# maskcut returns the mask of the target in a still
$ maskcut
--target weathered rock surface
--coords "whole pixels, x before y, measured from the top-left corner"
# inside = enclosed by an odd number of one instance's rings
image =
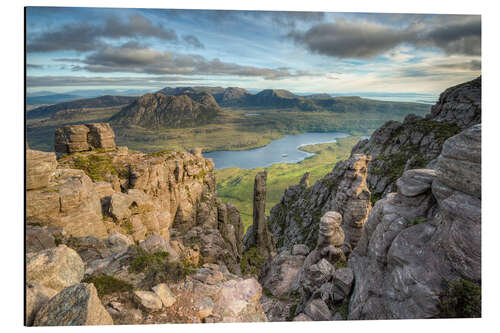
[[[267,175],[267,171],[256,173],[254,184],[253,207],[253,225],[248,229],[244,239],[245,250],[255,247],[257,248],[260,255],[264,258],[268,258],[271,254],[275,252],[272,236],[268,228],[268,223],[265,211],[266,197],[267,185],[266,187]]]
[[[102,304],[97,295],[97,292],[93,284],[82,283],[73,285],[63,290],[53,297],[37,312],[34,322],[34,326],[65,326],[88,325],[113,325],[113,320]]]
[[[166,283],[162,283],[152,288],[155,293],[159,296],[163,304],[163,306],[168,307],[172,305],[175,301],[176,300],[167,284]]]
[[[39,252],[27,254],[26,275],[26,279],[27,283],[38,283],[46,287],[59,291],[65,288],[81,281],[84,273],[84,264],[78,253],[64,245],[61,245],[56,248],[49,249]]]
[[[439,316],[439,297],[448,283],[464,279],[480,284],[481,280],[481,211],[480,182],[481,175],[480,148],[481,126],[475,125],[446,141],[437,162],[436,172],[421,170],[407,171],[399,182],[399,193],[392,193],[377,203],[371,212],[365,227],[365,233],[347,263],[354,270],[355,284],[350,304],[349,319],[431,318]],[[406,184],[419,184],[416,191],[405,189]],[[454,166],[461,163],[461,167]]]
[[[50,232],[49,232],[47,228],[37,226],[27,225],[26,228],[26,240],[25,244],[26,252],[37,252],[56,247],[54,235]]]
[[[38,151],[29,149],[27,149],[26,154],[26,189],[31,190],[40,188],[44,187],[48,185],[50,180],[54,177],[54,173],[57,166],[56,156],[54,153]]]
[[[138,305],[142,307],[147,311],[156,311],[161,309],[163,304],[161,299],[159,295],[158,296],[155,292],[147,291],[142,291],[138,290],[134,292],[134,299]]]
[[[63,153],[68,154],[96,149],[114,149],[116,146],[114,141],[115,135],[108,123],[94,123],[96,124],[78,125],[72,125],[61,127],[56,129],[54,139],[54,146],[56,153]]]
[[[32,326],[36,314],[44,304],[46,304],[51,298],[57,294],[57,291],[50,288],[45,287],[37,283],[31,283],[26,286],[26,305],[25,322],[27,326]]]

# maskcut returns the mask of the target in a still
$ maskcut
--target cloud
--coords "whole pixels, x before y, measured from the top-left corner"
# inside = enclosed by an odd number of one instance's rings
[[[392,28],[378,23],[364,22],[363,24],[347,21],[339,18],[335,23],[322,23],[314,26],[303,33],[294,31],[290,32],[288,36],[298,43],[304,45],[313,52],[330,56],[341,58],[370,58],[393,48],[405,41],[411,38],[413,33]]]
[[[28,76],[26,81],[27,87],[33,88],[34,87],[54,87],[77,86],[148,86],[163,87],[170,82],[174,82],[199,80],[203,79],[190,78],[175,76],[140,77],[94,77],[72,76]]]
[[[195,48],[202,49],[204,49],[204,45],[200,42],[196,36],[192,35],[184,35],[183,38],[184,41],[189,45]]]
[[[430,21],[421,22],[417,19],[409,24],[404,28],[398,28],[378,22],[364,21],[348,21],[344,19],[338,19],[333,23],[320,23],[303,32],[293,30],[287,35],[291,39],[315,53],[340,58],[368,59],[393,49],[402,44],[410,44],[418,48],[430,46],[440,48],[447,54],[481,55],[481,16],[463,16],[456,15],[445,17],[437,17]]]
[[[437,65],[436,67],[448,69],[468,70],[471,71],[480,71],[481,69],[481,61],[477,60],[471,60],[471,61],[455,63]]]
[[[43,65],[33,64],[27,64],[26,66],[29,70],[30,68],[33,69],[41,69],[45,67]]]
[[[88,55],[83,59],[77,61],[81,64],[73,67],[73,71],[83,70],[91,72],[102,73],[120,72],[129,73],[138,73],[160,75],[221,75],[255,77],[262,77],[266,79],[274,80],[289,77],[312,75],[303,71],[292,71],[287,68],[276,68],[278,69],[239,65],[234,63],[224,62],[217,58],[209,60],[200,55],[187,54],[182,54],[166,51],[159,51],[133,42],[129,42],[118,47],[110,46],[102,47],[95,52]]]
[[[117,39],[126,37],[131,38],[156,38],[164,41],[177,42],[179,38],[173,29],[169,29],[160,24],[153,24],[148,18],[137,14],[128,17],[128,20],[122,20],[116,17],[108,17],[102,25],[85,23],[66,24],[54,31],[48,31],[40,34],[27,41],[27,48],[28,52],[47,52],[65,50],[73,50],[82,52],[91,51],[104,46],[102,38]]]

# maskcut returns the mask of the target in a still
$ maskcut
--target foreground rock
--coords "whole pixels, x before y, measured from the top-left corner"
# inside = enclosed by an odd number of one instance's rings
[[[32,326],[36,314],[44,304],[46,304],[51,298],[57,294],[57,291],[53,289],[45,287],[37,283],[29,283],[26,287],[26,305],[25,322],[27,326]]]
[[[45,152],[27,149],[26,154],[26,189],[31,190],[41,188],[47,186],[54,175],[55,170],[57,166],[56,157],[54,153]]]
[[[39,252],[27,254],[26,275],[26,279],[27,283],[38,283],[46,287],[59,291],[65,288],[81,281],[84,273],[84,264],[78,253],[64,245]]]
[[[377,202],[368,219],[362,239],[347,263],[354,271],[355,285],[350,304],[349,319],[431,318],[448,315],[442,312],[440,296],[449,292],[446,287],[465,280],[480,287],[481,281],[481,197],[480,191],[481,167],[481,125],[476,125],[447,140],[437,161],[436,171],[416,170],[406,172],[398,182],[398,191]],[[477,304],[468,304],[469,309],[476,309]]]
[[[65,326],[88,325],[112,325],[113,321],[111,317],[99,300],[95,287],[91,284],[81,283],[83,284],[76,284],[63,290],[56,295],[39,310],[35,317],[34,326]]]

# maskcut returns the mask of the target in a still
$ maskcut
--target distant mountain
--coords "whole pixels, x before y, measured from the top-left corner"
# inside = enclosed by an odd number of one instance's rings
[[[279,89],[266,89],[254,94],[245,89],[233,87],[226,88],[218,87],[180,87],[174,88],[168,87],[159,91],[167,95],[176,96],[191,92],[204,92],[212,95],[218,104],[223,107],[229,106],[234,107],[244,107],[268,109],[294,109],[311,112],[318,111],[343,112],[351,111],[356,112],[364,112],[373,111],[390,112],[394,110],[405,112],[427,112],[430,106],[418,103],[381,101],[370,99],[366,99],[355,96],[332,97],[328,94],[312,94],[301,96],[293,93],[287,90]]]
[[[174,88],[168,87],[161,89],[159,92],[166,95],[177,96],[187,93],[199,93],[203,92],[212,95],[218,104],[222,106],[239,106],[244,105],[247,97],[253,94],[242,88],[234,87],[230,87],[226,88],[220,87],[194,86],[196,87],[178,87]]]
[[[83,97],[77,95],[69,94],[47,94],[49,95],[31,96],[27,96],[26,100],[26,104],[29,105],[50,104],[54,104],[69,101],[78,99]]]
[[[86,99],[81,99],[68,102],[65,102],[47,106],[40,107],[32,110],[27,113],[27,118],[31,119],[35,118],[39,118],[52,117],[55,113],[60,111],[75,110],[79,110],[91,108],[111,107],[129,104],[134,101],[137,97],[123,96],[115,96],[107,95],[99,97]]]
[[[198,92],[186,91],[182,94],[178,95],[167,95],[160,92],[144,95],[138,98],[132,103],[113,116],[109,121],[114,125],[120,125],[122,126],[135,125],[148,128],[158,128],[165,127],[178,128],[203,124],[214,118],[220,110],[219,106],[212,95],[206,92]]]

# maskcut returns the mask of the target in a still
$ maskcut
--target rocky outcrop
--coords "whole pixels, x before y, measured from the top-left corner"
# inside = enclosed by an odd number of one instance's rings
[[[350,252],[351,247],[355,246],[362,232],[364,223],[371,207],[370,202],[370,193],[367,188],[366,180],[367,172],[367,166],[370,160],[364,155],[354,154],[348,160],[337,163],[333,171],[318,181],[312,187],[308,187],[306,174],[300,184],[287,188],[281,201],[271,209],[271,214],[269,220],[269,228],[272,232],[276,248],[280,251],[284,249],[290,249],[296,244],[304,244],[312,248],[316,247],[320,219],[327,211],[335,211],[343,214],[343,221],[342,225],[346,238],[346,253]]]
[[[35,318],[36,313],[39,311],[42,306],[48,302],[51,298],[57,294],[57,291],[53,289],[45,287],[37,283],[30,283],[26,285],[25,318],[25,324],[28,326],[32,326]]]
[[[434,168],[436,159],[441,152],[444,141],[457,134],[462,130],[481,122],[481,77],[474,80],[448,89],[440,95],[439,101],[433,106],[431,112],[424,118],[413,115],[408,115],[403,122],[389,121],[373,133],[369,140],[364,140],[360,142],[353,148],[352,153],[363,153],[371,156],[372,160],[368,168],[367,184],[372,194],[372,200],[375,201],[396,190],[396,181],[406,170],[421,168]]]
[[[114,149],[116,146],[114,140],[115,135],[108,123],[94,123],[96,124],[80,125],[72,125],[61,127],[56,129],[54,137],[54,148],[56,153],[64,153],[68,154],[95,149]]]
[[[193,126],[203,124],[213,119],[218,113],[220,109],[215,100],[211,95],[205,92],[187,92],[181,95],[175,96],[169,96],[159,92],[154,94],[147,94],[140,97],[129,105],[125,107],[111,118],[110,121],[114,126],[125,126],[136,125],[148,128],[155,128],[168,127],[175,128]]]
[[[397,182],[398,192],[389,194],[375,205],[365,226],[365,232],[350,258],[348,264],[354,271],[355,285],[350,304],[349,319],[429,318],[442,316],[439,297],[447,292],[448,285],[464,280],[480,285],[481,281],[481,150],[481,125],[476,125],[445,141],[436,165],[436,171],[426,170],[409,170]]]
[[[65,288],[81,281],[84,274],[84,263],[78,254],[73,250],[64,245],[58,247],[34,253],[28,253],[26,258],[27,262],[26,267],[26,279],[27,283],[38,283],[46,287],[59,291]]]
[[[112,318],[106,310],[97,296],[97,292],[93,284],[81,283],[83,284],[76,284],[65,289],[60,292],[51,299],[37,312],[34,322],[34,326],[65,326],[88,325],[109,325],[113,324]]]
[[[263,171],[256,174],[254,184],[253,207],[253,224],[248,229],[243,241],[246,251],[253,247],[257,248],[259,255],[264,258],[268,258],[275,251],[268,225],[267,218],[265,211],[267,172]]]

